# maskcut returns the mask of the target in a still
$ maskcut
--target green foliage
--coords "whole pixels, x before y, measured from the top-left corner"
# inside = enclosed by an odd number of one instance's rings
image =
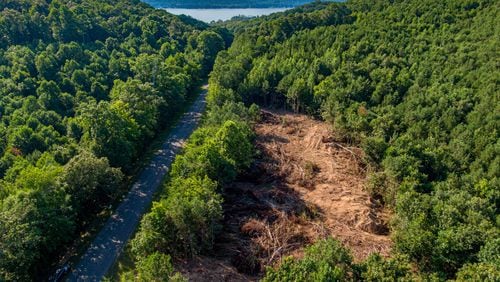
[[[483,255],[491,265],[494,238],[498,237],[499,162],[498,151],[499,132],[498,127],[498,67],[494,64],[499,43],[498,1],[451,1],[380,1],[352,0],[345,3],[318,3],[257,19],[235,20],[219,24],[235,31],[233,45],[218,56],[210,80],[209,107],[223,107],[226,100],[289,109],[324,118],[345,141],[360,144],[373,171],[369,185],[370,193],[396,209],[393,230],[396,250],[406,255],[424,273],[435,273],[438,277],[452,279],[462,266],[480,263]]]
[[[461,268],[457,275],[456,281],[462,282],[463,281],[478,281],[491,282],[500,280],[500,268],[498,264],[478,263],[474,264],[467,264]]]
[[[173,267],[171,263],[171,259],[169,255],[162,254],[158,253],[154,253],[139,262],[137,266],[138,277],[138,281],[147,281],[168,282],[170,277],[173,272]]]
[[[474,262],[483,245],[486,258],[493,240],[498,237],[498,232],[492,224],[491,218],[495,216],[495,208],[486,200],[479,197],[472,197],[465,191],[443,187],[443,190],[438,190],[435,196],[421,195],[415,192],[408,192],[400,196],[397,201],[397,225],[402,227],[397,229],[394,235],[397,249],[415,259],[423,269],[432,270],[437,272],[450,269],[457,270],[464,264]]]
[[[236,176],[236,168],[230,161],[222,155],[219,148],[219,144],[216,143],[214,139],[205,137],[205,142],[199,146],[195,146],[191,149],[188,148],[184,154],[176,159],[172,166],[172,171],[171,175],[178,178],[189,177],[190,175],[194,175],[198,177],[204,177],[205,175],[219,182],[231,182]]]
[[[252,160],[254,150],[251,142],[252,134],[249,126],[252,116],[258,110],[253,106],[253,114],[241,104],[237,104],[229,100],[224,107],[213,106],[208,112],[201,127],[194,132],[189,139],[183,153],[177,156],[172,166],[168,181],[165,186],[163,198],[159,201],[154,203],[151,211],[143,217],[138,231],[131,243],[132,248],[136,261],[137,271],[140,272],[141,265],[148,264],[149,256],[156,254],[168,254],[185,257],[206,253],[212,250],[216,236],[221,229],[220,222],[223,216],[221,191],[226,183],[234,180],[239,172],[249,166]],[[179,276],[172,276],[168,278],[173,281],[185,281]],[[130,274],[123,274],[123,280]]]
[[[253,146],[250,142],[250,137],[253,135],[250,129],[245,123],[239,123],[229,120],[224,123],[215,135],[215,141],[219,146],[219,151],[221,155],[235,166],[239,170],[250,167],[253,155]]]
[[[216,181],[222,183],[233,181],[239,172],[250,165],[253,155],[253,147],[251,143],[252,132],[246,123],[242,121],[227,120],[227,121],[219,125],[217,129],[207,123],[207,128],[203,128],[195,132],[188,143],[185,153],[177,158],[172,167],[171,175],[175,178],[187,177],[191,175],[195,175],[201,177],[207,176]],[[208,115],[207,121],[217,123],[222,118],[226,118],[228,114],[223,114],[223,117],[214,118],[217,114],[212,111]],[[229,114],[230,117],[236,114]]]
[[[352,258],[348,251],[336,240],[330,238],[328,239],[319,241],[315,244],[307,248],[303,258],[299,260],[295,260],[290,257],[284,259],[278,269],[268,268],[265,277],[262,281],[344,281],[349,280],[352,274]]]
[[[126,166],[130,164],[136,154],[136,143],[140,133],[139,127],[133,118],[127,113],[126,104],[122,103],[116,103],[111,105],[107,102],[101,102],[95,107],[90,107],[86,108],[80,117],[80,123],[83,130],[82,143],[99,157],[107,157],[113,166]]]
[[[253,104],[250,108],[245,107],[245,106],[242,102],[237,103],[230,99],[221,106],[214,105],[209,109],[204,120],[204,125],[214,127],[219,126],[225,122],[225,121],[230,120],[237,122],[241,122],[252,123],[256,121],[260,116],[260,109],[257,105]]]
[[[218,228],[218,221],[222,218],[221,198],[216,192],[217,184],[208,178],[191,177],[186,179],[177,178],[168,186],[168,198],[154,204],[152,211],[143,218],[139,232],[132,243],[133,251],[140,259],[156,251],[165,252],[187,256],[211,249]]]
[[[123,179],[123,174],[119,169],[110,167],[108,160],[105,158],[98,158],[88,152],[84,151],[70,160],[64,167],[64,171],[61,178],[61,182],[66,193],[71,196],[72,204],[73,208],[80,218],[85,219],[92,216],[112,200],[117,194],[118,190],[121,186]]]
[[[72,215],[67,199],[61,191],[54,188],[54,183],[44,183],[50,187],[40,191],[21,192],[11,195],[4,200],[0,206],[0,261],[0,279],[8,281],[17,280],[30,280],[36,278],[31,274],[43,271],[44,259],[58,253],[60,245],[66,243],[71,239],[74,226]]]
[[[363,281],[383,281],[387,282],[394,281],[414,281],[412,274],[410,263],[407,259],[408,258],[398,257],[387,259],[382,258],[379,254],[373,254],[360,264],[357,271],[360,275],[359,279]]]
[[[498,236],[497,238],[493,238],[490,240],[486,242],[486,243],[481,249],[478,255],[480,262],[489,263],[493,264],[500,265],[500,239]]]
[[[144,84],[139,80],[132,80],[130,79],[126,82],[124,82],[117,80],[110,94],[116,106],[122,108],[126,115],[132,118],[138,126],[141,134],[145,138],[149,138],[153,137],[156,130],[158,129],[157,124],[159,116],[159,106],[163,100],[158,94],[152,85],[148,83]]]
[[[222,218],[222,198],[218,193],[220,184],[234,180],[238,171],[248,166],[253,156],[253,147],[250,141],[251,132],[248,126],[243,120],[238,121],[228,120],[215,127],[214,124],[203,127],[195,131],[191,137],[183,154],[178,156],[173,164],[169,182],[166,187],[166,197],[153,205],[152,211],[143,218],[140,226],[140,230],[132,242],[132,248],[139,261],[150,254],[158,251],[160,252],[188,256],[208,251],[212,248],[216,235],[220,228],[219,222]]]
[[[187,0],[183,1],[171,0],[146,0],[145,2],[153,6],[160,8],[173,8],[196,9],[205,9],[210,8],[214,9],[223,8],[259,8],[282,7],[286,7],[286,8],[305,4],[314,1],[306,0],[288,0],[284,1],[268,0],[240,0],[236,1],[232,0],[217,0],[213,1],[199,0]]]
[[[214,62],[219,51],[223,50],[225,47],[225,43],[223,38],[217,33],[213,31],[202,31],[197,37],[196,41],[195,48],[201,52],[203,59],[201,65],[204,72],[208,73],[212,68],[213,62]]]
[[[218,51],[225,47],[224,39],[228,40],[228,31],[223,28],[211,28],[200,22],[184,19],[153,8],[136,0],[39,0],[35,1],[9,0],[0,2],[0,210],[7,217],[7,206],[13,210],[8,221],[2,221],[2,232],[6,233],[0,253],[0,280],[42,280],[50,274],[52,264],[65,250],[66,244],[100,212],[118,196],[124,176],[121,171],[129,173],[147,145],[184,106],[187,94],[211,69]],[[59,233],[44,229],[59,230],[52,222],[57,220],[40,215],[45,211],[50,215],[66,221]],[[22,203],[27,204],[26,214],[18,206]],[[55,246],[47,250],[48,240]],[[19,245],[15,245],[15,237],[19,238]],[[53,196],[53,201],[45,200]]]
[[[151,281],[158,282],[183,282],[187,281],[180,273],[176,272],[174,274],[174,269],[172,265],[171,256],[156,252],[138,261],[137,266],[135,270],[124,273],[120,275],[120,281],[127,282],[134,281],[147,282]]]
[[[263,281],[419,281],[419,277],[412,273],[411,266],[407,257],[397,256],[387,259],[382,258],[379,254],[373,254],[359,264],[354,263],[350,253],[341,243],[331,238],[321,240],[306,248],[303,258],[299,259],[288,257],[282,260],[278,268],[268,268]]]

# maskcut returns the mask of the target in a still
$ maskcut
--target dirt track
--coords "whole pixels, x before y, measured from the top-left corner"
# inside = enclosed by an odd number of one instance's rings
[[[301,256],[303,247],[321,238],[332,236],[338,239],[351,250],[355,260],[361,260],[376,251],[387,257],[392,247],[385,221],[386,215],[364,189],[366,175],[362,160],[363,152],[359,149],[337,141],[326,123],[313,120],[305,116],[281,112],[264,111],[261,122],[255,126],[257,148],[260,153],[254,166],[235,183],[225,189],[225,209],[224,230],[218,241],[212,257],[200,257],[191,262],[179,264],[181,272],[193,281],[242,281],[257,280],[266,266],[278,263],[281,257],[288,255]]]

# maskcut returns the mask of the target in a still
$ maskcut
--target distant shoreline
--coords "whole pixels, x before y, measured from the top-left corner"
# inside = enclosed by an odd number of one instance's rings
[[[275,9],[280,9],[294,7],[310,3],[315,2],[314,0],[293,0],[281,1],[281,3],[271,3],[271,1],[261,1],[261,3],[256,3],[259,1],[248,3],[217,3],[217,1],[213,1],[211,4],[206,2],[202,4],[196,3],[189,3],[189,1],[156,0],[140,0],[156,8],[165,9],[268,9],[266,8]],[[345,2],[342,0],[324,0],[321,2]]]
[[[281,9],[293,7],[296,7],[292,5],[284,6],[264,6],[266,5],[258,6],[206,6],[186,6],[182,5],[174,6],[159,6],[151,5],[155,8],[162,9],[200,9],[198,10],[205,9]]]
[[[178,15],[186,15],[191,17],[202,21],[207,23],[230,20],[234,17],[256,17],[268,15],[274,13],[283,12],[293,7],[285,7],[283,8],[211,8],[189,9],[181,8],[183,9],[175,8],[159,8],[173,14]]]

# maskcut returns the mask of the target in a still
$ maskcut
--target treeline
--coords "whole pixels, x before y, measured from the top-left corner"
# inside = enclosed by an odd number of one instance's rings
[[[304,251],[304,256],[299,259],[287,257],[281,261],[278,268],[268,267],[262,282],[269,282],[293,281],[297,282],[318,281],[452,281],[446,280],[437,273],[420,272],[416,272],[407,255],[401,254],[394,254],[389,258],[384,258],[377,254],[372,254],[362,261],[356,263],[349,250],[344,247],[342,243],[332,238],[329,238],[319,241],[308,247]],[[498,281],[499,276],[498,271],[498,267],[493,264],[466,264],[457,274],[455,281]]]
[[[342,4],[315,4],[283,13],[251,20],[229,22],[224,25],[236,32],[233,47],[220,53],[210,79],[209,103],[220,105],[229,97],[248,104],[255,103],[283,108],[324,118],[345,141],[361,145],[364,149],[370,173],[369,191],[395,211],[392,229],[394,252],[408,258],[426,278],[441,280],[455,278],[495,281],[500,277],[498,212],[500,191],[500,166],[498,116],[500,111],[498,77],[498,53],[500,25],[498,21],[500,2],[491,0],[415,1],[376,1],[355,0]],[[294,275],[284,277],[282,273],[299,267],[287,263],[274,275],[277,281],[296,280]]]
[[[126,175],[133,171],[134,162],[138,159],[150,140],[182,109],[189,92],[211,69],[216,55],[230,40],[222,29],[210,29],[205,24],[192,20],[185,20],[155,9],[137,0],[52,0],[8,0],[0,2],[0,281],[27,281],[45,277],[53,262],[101,210],[119,196]]]
[[[143,1],[155,7],[160,8],[177,8],[192,9],[225,8],[278,8],[285,7],[285,8],[298,6],[303,5],[307,3],[313,2],[316,0],[242,0],[238,1],[230,0],[215,0],[211,1],[189,0],[145,0]]]
[[[354,263],[352,256],[349,251],[339,242],[331,238],[328,238],[317,242],[304,250],[304,256],[300,259],[294,259],[290,257],[285,258],[278,269],[268,268],[265,276],[261,281],[266,282],[297,281],[417,281],[421,280],[418,276],[412,273],[411,266],[406,258],[397,256],[386,260],[377,254],[373,254],[363,261],[359,263]]]
[[[122,274],[121,281],[181,281],[182,277],[173,271],[170,257],[189,258],[198,254],[209,253],[213,248],[215,239],[221,228],[220,223],[223,215],[222,204],[223,185],[235,180],[238,174],[249,167],[252,161],[254,150],[252,143],[253,133],[249,125],[260,115],[258,107],[253,106],[249,108],[228,98],[223,105],[210,107],[201,127],[195,131],[189,139],[183,153],[175,159],[165,185],[161,200],[153,203],[152,210],[143,217],[138,231],[131,243],[131,248],[135,263],[136,269]]]

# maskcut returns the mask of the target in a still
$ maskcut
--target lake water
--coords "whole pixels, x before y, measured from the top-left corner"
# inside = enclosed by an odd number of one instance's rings
[[[184,14],[192,17],[199,20],[209,23],[213,21],[224,20],[228,20],[236,16],[248,16],[252,17],[272,14],[273,13],[280,12],[290,9],[288,8],[256,8],[234,9],[188,9],[166,8],[165,10],[172,14],[179,15]]]

